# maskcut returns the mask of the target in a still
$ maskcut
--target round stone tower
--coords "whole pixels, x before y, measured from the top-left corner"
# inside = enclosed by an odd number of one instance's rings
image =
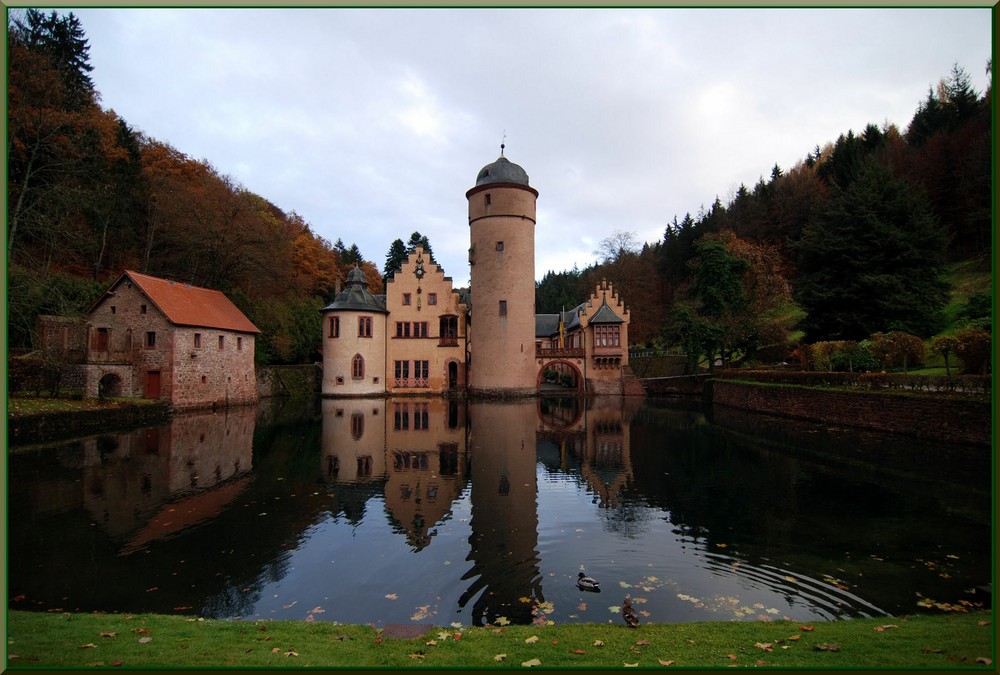
[[[483,167],[476,178],[476,186],[467,191],[470,230],[471,322],[470,326],[471,360],[469,378],[470,393],[484,395],[530,395],[536,393],[534,273],[534,237],[537,191],[528,185],[528,174],[519,166],[509,161],[502,154],[496,161]]]
[[[380,395],[385,393],[386,349],[386,309],[383,301],[371,293],[365,272],[357,266],[347,274],[346,286],[323,311],[323,378],[321,390],[324,396],[359,396]]]

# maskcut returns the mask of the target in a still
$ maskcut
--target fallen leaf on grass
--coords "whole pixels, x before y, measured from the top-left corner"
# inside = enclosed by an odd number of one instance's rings
[[[110,664],[114,667],[122,666],[123,664],[123,660],[115,660]]]
[[[151,632],[150,629],[146,628],[134,628],[136,629],[131,629],[132,632],[136,634],[148,634]]]
[[[452,628],[461,629],[463,625],[462,624],[461,622],[453,622],[450,624]]]
[[[731,660],[736,660],[737,658],[738,657],[734,654],[728,654],[727,657],[728,658]]]
[[[281,651],[281,649],[277,647],[272,648],[272,653],[277,653]]]
[[[453,639],[457,641],[462,639],[462,632],[457,632],[452,635]]]
[[[668,660],[658,659],[659,664],[663,666],[672,666],[675,662],[672,660]]]
[[[922,649],[923,654],[924,653],[932,653],[939,654],[944,652],[942,651],[944,650],[935,648],[926,647]]]
[[[623,663],[623,666],[626,667],[638,667],[638,662],[634,663]]]
[[[115,632],[100,632],[99,637],[113,638],[117,637],[117,633]]]
[[[651,644],[651,642],[646,640],[642,640],[635,642],[635,645],[640,646],[647,646]]]
[[[773,651],[773,647],[772,643],[763,643],[757,642],[754,646],[762,651],[769,652]]]
[[[873,628],[874,631],[879,632],[883,632],[888,629],[899,628],[899,625],[881,625]]]
[[[577,649],[573,649],[568,651],[570,652],[568,653],[581,655],[587,653],[583,650]]]
[[[593,645],[597,647],[601,647],[604,646],[604,642],[601,640],[595,640],[593,644]]]
[[[537,658],[535,658],[521,663],[521,666],[525,667],[529,667],[540,666],[542,662]]]
[[[799,628],[800,631],[809,632],[814,631],[814,626],[812,625],[807,626],[803,625],[800,625]]]
[[[437,641],[433,640],[431,640],[427,642],[424,644],[427,646],[437,646]]]
[[[836,644],[831,644],[823,643],[815,646],[814,649],[818,651],[826,651],[835,652],[839,651],[839,646]]]
[[[538,641],[540,639],[536,636],[529,636],[531,637],[524,639],[525,643],[532,644]]]
[[[504,661],[507,657],[507,653],[501,653],[503,654],[498,654],[494,656],[494,660],[498,662]]]
[[[79,650],[80,649],[93,648],[97,648],[97,645],[93,643],[86,643],[88,644],[78,645]]]
[[[293,650],[290,650],[284,654],[286,657],[291,656],[298,657],[300,653],[298,653]]]
[[[421,660],[426,658],[426,655],[418,652],[419,653],[412,653],[407,656],[412,659],[417,660]]]
[[[141,644],[146,644],[152,641],[152,637],[141,637],[143,638],[139,638],[138,642]]]
[[[786,639],[792,641],[796,641],[801,639],[801,635],[797,634],[795,634],[787,637]]]
[[[450,634],[446,632],[443,631],[438,633],[437,638],[437,639],[442,640],[447,640],[450,636]]]
[[[980,664],[987,665],[987,666],[992,665],[992,661],[990,658],[986,657],[977,657],[976,662],[976,663]]]
[[[494,622],[497,625],[501,626],[505,626],[510,624],[510,622],[507,618],[503,616],[498,616]]]

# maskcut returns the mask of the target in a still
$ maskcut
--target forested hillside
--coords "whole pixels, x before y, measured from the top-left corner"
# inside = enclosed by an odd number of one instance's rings
[[[553,312],[577,305],[603,277],[613,282],[633,311],[632,342],[678,345],[690,352],[751,355],[769,347],[778,357],[793,346],[789,340],[856,340],[879,331],[898,330],[928,338],[946,326],[944,266],[959,261],[989,261],[991,254],[991,91],[973,92],[967,74],[957,65],[920,104],[906,130],[872,125],[814,150],[788,171],[776,166],[752,188],[741,186],[727,204],[715,203],[667,224],[662,240],[641,244],[626,229],[601,242],[600,262],[583,270],[549,272],[537,286],[537,312]],[[419,233],[390,243],[382,271],[353,245],[324,240],[296,212],[286,213],[202,160],[187,157],[163,139],[149,138],[102,104],[91,79],[87,36],[75,16],[29,10],[10,15],[8,77],[8,337],[11,350],[32,350],[37,314],[81,315],[120,271],[130,269],[225,291],[264,333],[258,343],[259,363],[315,361],[321,333],[319,313],[353,264],[361,264],[375,293],[414,245],[431,246]],[[984,312],[982,296],[972,314]]]

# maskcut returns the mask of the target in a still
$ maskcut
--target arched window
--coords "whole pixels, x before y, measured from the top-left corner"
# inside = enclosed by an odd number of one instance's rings
[[[353,359],[352,364],[352,379],[362,379],[364,376],[364,359],[360,354],[356,354]]]

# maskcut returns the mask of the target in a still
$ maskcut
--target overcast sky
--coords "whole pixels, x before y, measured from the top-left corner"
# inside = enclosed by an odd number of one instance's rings
[[[978,93],[986,88],[991,32],[990,9],[415,9],[75,9],[91,44],[92,77],[106,107],[113,109],[136,129],[218,169],[287,212],[296,211],[324,238],[353,243],[381,269],[391,242],[417,231],[429,237],[437,260],[458,286],[468,283],[467,192],[481,167],[497,159],[505,133],[507,158],[523,167],[539,192],[536,235],[536,275],[591,265],[599,240],[618,230],[634,232],[640,241],[659,241],[667,224],[720,198],[726,205],[741,182],[751,187],[777,163],[785,170],[842,133],[888,122],[904,131],[918,105],[956,63],[968,72]]]

